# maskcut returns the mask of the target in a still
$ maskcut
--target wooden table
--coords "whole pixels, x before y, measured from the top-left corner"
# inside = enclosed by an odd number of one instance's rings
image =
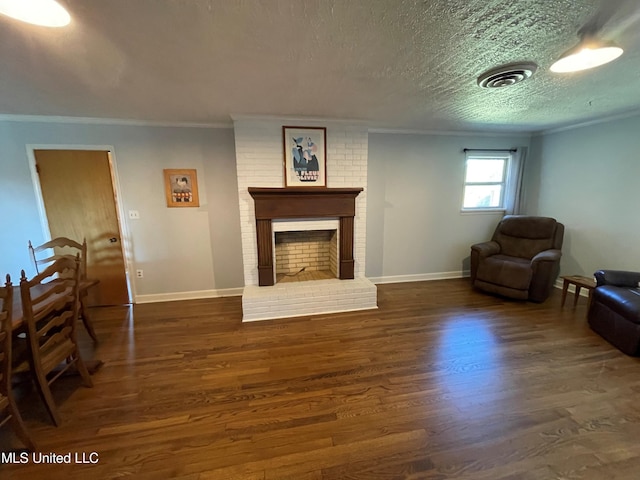
[[[13,286],[13,297],[12,320],[12,331],[16,334],[21,332],[25,332],[23,316],[22,301],[20,289],[20,286]],[[90,374],[95,373],[104,363],[100,360],[90,360],[85,362]],[[43,284],[32,287],[32,293],[39,295],[47,291],[47,284]],[[55,295],[48,298],[47,302],[51,302],[56,299],[58,295]]]
[[[13,298],[12,321],[12,331],[21,328],[23,321],[23,316],[21,290],[19,285],[13,285]],[[46,283],[45,283],[31,287],[32,296],[38,296],[46,292],[48,288]],[[80,295],[83,295],[91,287],[97,284],[97,281],[88,280],[86,281],[81,281],[80,286]],[[87,306],[83,305],[81,299],[81,314],[89,314],[86,312]],[[52,301],[60,296],[56,295],[46,301]]]
[[[581,288],[585,288],[589,290],[588,303],[590,306],[593,290],[597,284],[593,278],[577,275],[572,276],[561,276],[563,282],[561,308],[564,306],[569,285],[574,285],[575,289],[573,306],[576,307]]]
[[[13,297],[12,320],[12,331],[20,330],[23,325],[23,317],[22,300],[20,286],[16,285],[17,286],[13,286]],[[46,284],[42,284],[32,288],[32,290],[36,295],[40,295],[47,291]],[[52,296],[49,301],[53,301],[58,296]]]

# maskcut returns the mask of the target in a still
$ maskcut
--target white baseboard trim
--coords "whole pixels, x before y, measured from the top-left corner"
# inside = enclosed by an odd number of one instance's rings
[[[470,277],[470,272],[465,270],[466,271],[440,272],[436,273],[418,274],[392,276],[374,277],[368,277],[371,282],[375,284],[400,283],[423,281],[440,280]],[[561,290],[563,286],[563,279],[557,279],[554,284],[554,287]],[[589,293],[588,289],[582,288],[579,296],[588,297]],[[568,289],[568,293],[575,294],[575,285],[569,285]]]
[[[182,292],[176,292],[159,294],[137,295],[135,299],[134,303],[138,304],[175,301],[225,297],[232,296],[241,296],[243,292],[243,287],[238,288],[219,289],[196,291]]]
[[[391,276],[375,277],[368,277],[371,282],[375,284],[399,283],[423,281],[440,280],[469,277],[470,273],[469,271],[453,271],[451,272],[442,272],[434,273],[416,274]]]
[[[563,286],[563,282],[564,283],[562,279],[559,278],[555,280],[554,287],[555,288],[562,290]],[[583,297],[588,297],[589,295],[589,290],[585,288],[581,288],[580,294],[579,295]],[[568,287],[567,292],[573,294],[575,293],[575,285],[570,284]]]
[[[138,304],[187,300],[224,297],[231,296],[242,296],[244,287],[235,288],[180,292],[158,294],[136,295],[134,303]],[[451,272],[444,272],[390,276],[374,277],[368,277],[368,280],[375,284],[398,283],[464,278],[469,276],[469,271],[453,271]],[[556,283],[556,288],[562,288],[562,281]]]

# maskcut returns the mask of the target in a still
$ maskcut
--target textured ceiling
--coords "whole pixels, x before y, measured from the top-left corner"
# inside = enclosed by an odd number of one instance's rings
[[[73,16],[72,26],[62,30],[26,25],[0,15],[0,114],[112,118],[174,123],[229,123],[235,115],[266,115],[359,120],[376,127],[419,130],[540,131],[640,109],[640,2],[634,0],[134,0],[61,0]],[[561,53],[578,42],[577,32],[584,27],[599,29],[601,35],[622,45],[626,53],[616,61],[597,69],[568,75],[552,74],[548,68]],[[540,69],[526,82],[501,89],[485,90],[476,86],[476,76],[497,65],[525,60],[537,63]]]

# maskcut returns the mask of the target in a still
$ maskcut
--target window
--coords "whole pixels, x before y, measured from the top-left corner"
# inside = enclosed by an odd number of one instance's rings
[[[466,159],[463,203],[462,210],[496,210],[505,209],[505,199],[507,187],[507,176],[511,156],[508,152],[495,154],[478,152],[480,153],[467,153]]]

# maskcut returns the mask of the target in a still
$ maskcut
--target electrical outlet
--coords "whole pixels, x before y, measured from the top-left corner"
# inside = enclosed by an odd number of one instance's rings
[[[129,218],[132,219],[139,219],[140,217],[139,212],[136,210],[129,210]]]
[[[137,269],[136,272],[136,277],[139,278],[144,278],[144,273],[142,269]]]

